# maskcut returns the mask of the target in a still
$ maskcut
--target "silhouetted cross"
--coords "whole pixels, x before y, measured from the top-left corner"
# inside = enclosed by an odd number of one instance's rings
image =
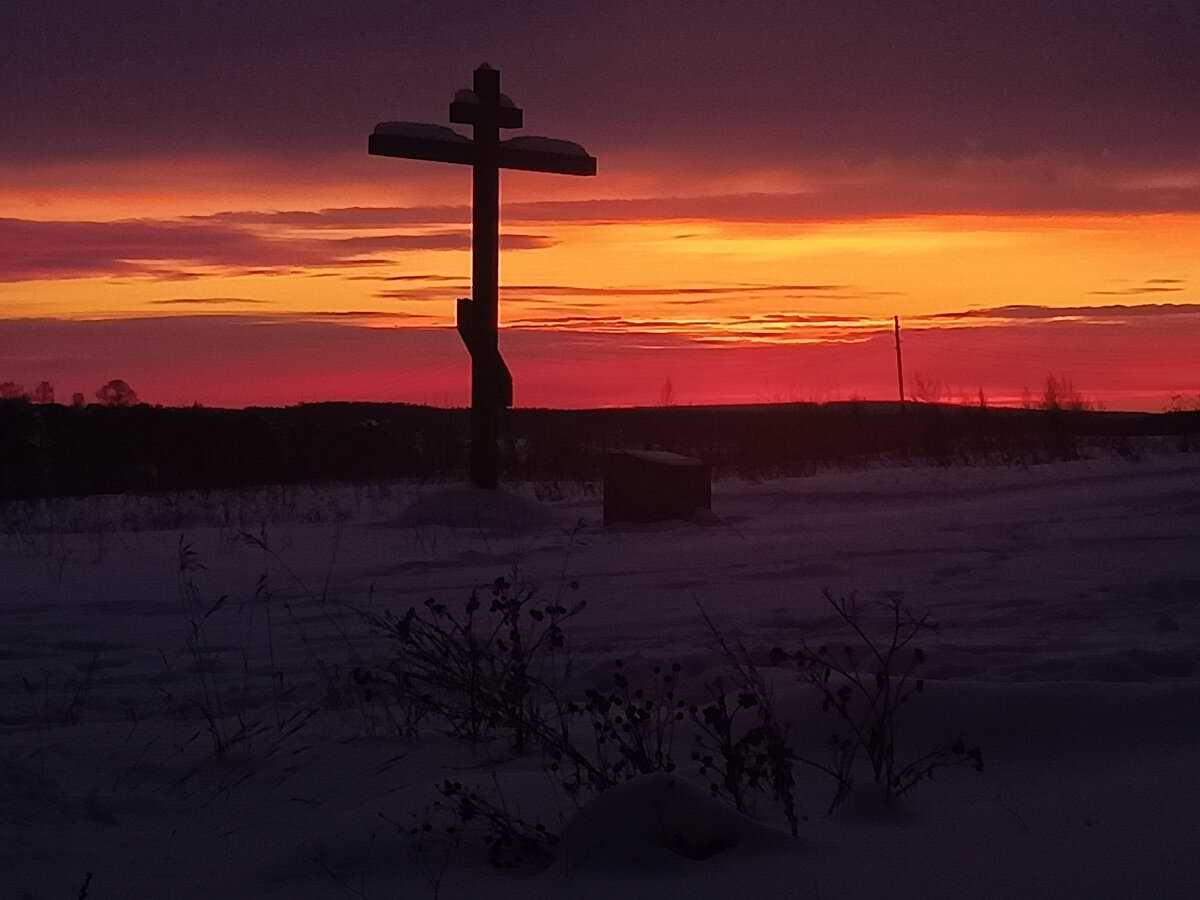
[[[500,141],[500,128],[521,128],[524,113],[499,91],[499,72],[485,63],[474,71],[473,90],[459,90],[450,106],[450,122],[473,126],[473,141],[448,127],[404,122],[380,123],[369,139],[369,154],[471,165],[473,169],[472,298],[457,300],[457,327],[472,358],[471,481],[479,487],[495,489],[498,481],[499,410],[512,405],[512,378],[498,350],[499,168],[577,175],[596,175],[596,160],[572,142],[536,137],[521,137]]]

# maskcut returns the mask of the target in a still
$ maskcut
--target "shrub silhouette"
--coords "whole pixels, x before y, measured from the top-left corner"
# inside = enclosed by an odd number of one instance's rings
[[[898,595],[881,602],[887,620],[881,638],[870,635],[854,595],[840,598],[825,590],[826,599],[857,640],[840,646],[804,646],[792,655],[777,647],[771,653],[773,664],[780,664],[791,656],[799,666],[803,679],[821,694],[823,711],[833,714],[841,725],[830,737],[835,759],[830,770],[839,785],[830,807],[831,812],[851,793],[859,760],[867,762],[874,783],[883,787],[891,798],[902,796],[922,779],[932,778],[936,769],[951,766],[970,766],[982,772],[982,754],[978,747],[968,747],[960,736],[904,763],[897,760],[897,723],[901,708],[924,689],[924,681],[915,674],[925,660],[924,650],[912,644],[921,634],[937,629],[927,613],[913,615]]]
[[[139,401],[136,393],[124,380],[114,379],[101,386],[94,395],[103,406],[125,407],[138,405]]]

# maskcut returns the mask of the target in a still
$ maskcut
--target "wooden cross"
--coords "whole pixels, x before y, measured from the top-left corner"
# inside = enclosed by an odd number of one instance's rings
[[[524,113],[499,91],[499,72],[485,63],[474,71],[473,90],[459,90],[450,106],[450,122],[473,126],[473,140],[448,127],[404,122],[380,123],[369,138],[369,154],[470,165],[473,169],[472,272],[472,298],[457,300],[457,328],[472,358],[471,401],[471,482],[481,488],[496,489],[498,481],[498,441],[500,410],[512,405],[512,378],[498,350],[499,172],[501,168],[575,175],[596,175],[596,160],[576,143],[539,137],[521,137],[500,141],[500,128],[521,128]]]

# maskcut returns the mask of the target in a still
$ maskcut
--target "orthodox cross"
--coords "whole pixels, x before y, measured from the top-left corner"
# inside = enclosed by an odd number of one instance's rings
[[[472,358],[471,397],[471,482],[480,488],[496,489],[498,480],[498,442],[500,410],[512,405],[512,378],[498,350],[499,174],[500,168],[578,175],[596,175],[596,161],[578,143],[539,137],[519,137],[500,141],[500,128],[522,128],[524,112],[499,90],[499,72],[485,63],[474,71],[473,90],[459,90],[450,106],[451,123],[473,125],[473,140],[448,127],[405,122],[379,123],[369,139],[369,154],[471,165],[473,169],[472,268],[472,298],[457,300],[457,328]]]

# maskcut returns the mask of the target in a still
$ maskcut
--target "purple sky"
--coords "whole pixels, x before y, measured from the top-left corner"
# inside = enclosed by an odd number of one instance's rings
[[[318,157],[362,153],[363,137],[375,122],[390,115],[443,123],[447,99],[483,58],[506,72],[505,88],[526,108],[529,131],[546,122],[562,137],[583,139],[596,155],[628,154],[676,157],[692,166],[795,165],[802,160],[838,160],[851,165],[887,156],[939,167],[961,157],[1012,158],[1062,153],[1108,167],[1137,169],[1193,165],[1200,140],[1200,5],[1192,0],[1129,0],[883,3],[876,0],[642,2],[629,0],[588,3],[445,0],[438,2],[244,2],[133,0],[88,2],[8,0],[0,7],[0,164],[201,154]]]

